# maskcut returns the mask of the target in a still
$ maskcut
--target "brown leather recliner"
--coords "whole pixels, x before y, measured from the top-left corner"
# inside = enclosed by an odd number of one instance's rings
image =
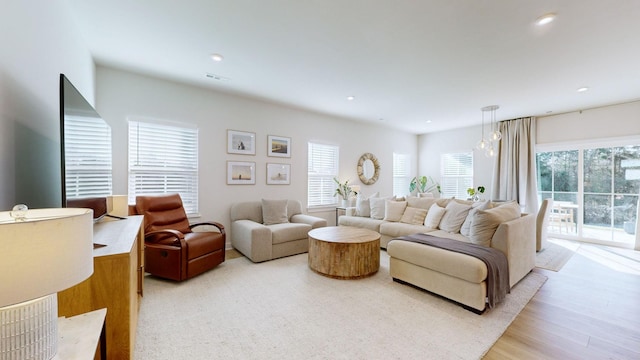
[[[145,252],[145,271],[159,277],[180,281],[191,278],[215,267],[225,261],[225,244],[226,236],[224,226],[216,222],[199,223],[190,225],[187,218],[181,198],[178,194],[157,196],[137,196],[134,214],[144,215]],[[220,231],[193,232],[192,228],[204,225],[215,226]]]

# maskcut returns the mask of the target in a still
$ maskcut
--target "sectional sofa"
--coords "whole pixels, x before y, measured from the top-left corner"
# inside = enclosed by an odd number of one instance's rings
[[[453,300],[476,312],[483,312],[487,307],[487,268],[485,263],[471,256],[416,243],[394,239],[411,234],[424,233],[441,238],[477,244],[499,250],[506,256],[509,272],[509,287],[513,286],[535,267],[536,239],[536,217],[532,214],[521,214],[519,205],[515,202],[495,203],[486,201],[474,202],[451,199],[434,199],[410,197],[405,200],[374,198],[359,199],[355,207],[347,208],[346,214],[339,218],[338,225],[366,228],[379,232],[381,236],[381,247],[385,248],[390,257],[390,274],[395,280],[413,285]]]

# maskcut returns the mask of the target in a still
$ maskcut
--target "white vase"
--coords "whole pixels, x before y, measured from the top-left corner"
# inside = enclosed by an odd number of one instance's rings
[[[343,199],[342,202],[342,207],[346,207],[345,208],[349,206],[349,200],[345,199]]]

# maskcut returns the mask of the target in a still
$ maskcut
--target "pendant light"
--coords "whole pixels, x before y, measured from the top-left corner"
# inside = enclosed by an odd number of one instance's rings
[[[484,109],[482,112],[482,135],[481,139],[476,145],[476,149],[481,150],[486,150],[488,147],[490,143],[490,142],[485,139],[484,134]]]
[[[501,132],[499,131],[497,123],[495,119],[496,114],[496,110],[500,107],[497,105],[492,105],[486,107],[482,109],[484,113],[484,111],[490,111],[491,119],[491,128],[492,132],[490,135],[490,139],[488,139],[492,142],[501,140]]]

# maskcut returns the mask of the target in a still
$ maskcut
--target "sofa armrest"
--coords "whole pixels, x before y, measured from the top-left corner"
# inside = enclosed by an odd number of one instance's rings
[[[322,218],[304,214],[296,214],[291,217],[291,222],[294,223],[303,223],[311,225],[313,229],[321,227],[325,227],[327,226],[327,222],[326,220]]]
[[[348,216],[357,216],[357,212],[356,207],[347,207],[345,210],[345,215]]]
[[[260,262],[272,259],[272,236],[271,229],[264,225],[250,220],[236,220],[231,223],[231,242],[233,247],[249,258],[254,262]]]
[[[491,241],[491,247],[502,251],[507,257],[510,275],[510,286],[514,285],[526,275],[535,267],[536,247],[536,218],[534,214],[523,215],[519,218],[500,224],[497,229]]]

